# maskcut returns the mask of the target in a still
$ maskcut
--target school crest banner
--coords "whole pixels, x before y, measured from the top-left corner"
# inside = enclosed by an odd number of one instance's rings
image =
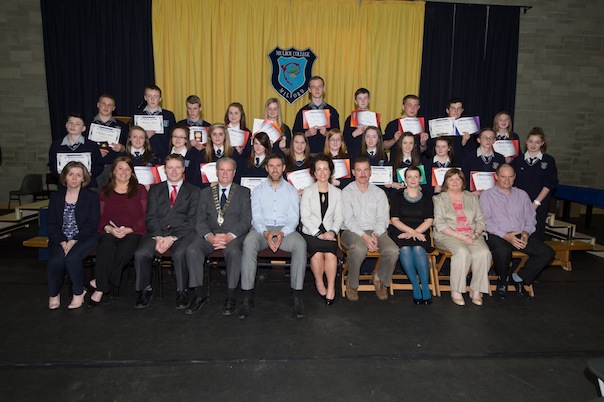
[[[317,57],[313,51],[309,48],[302,50],[292,47],[288,49],[283,49],[279,47],[275,47],[268,55],[272,65],[271,84],[276,92],[282,97],[291,105],[301,97],[308,91],[308,82],[312,76],[312,67]]]

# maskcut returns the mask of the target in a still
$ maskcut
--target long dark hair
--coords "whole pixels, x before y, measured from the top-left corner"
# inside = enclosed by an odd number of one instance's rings
[[[134,171],[133,163],[131,157],[126,155],[127,156],[121,156],[115,159],[112,163],[108,181],[106,185],[102,188],[102,192],[106,197],[110,197],[114,191],[116,186],[116,181],[114,171],[117,167],[118,163],[123,162],[127,163],[132,172],[132,174],[128,183],[127,198],[132,198],[137,194],[138,190],[138,181]]]
[[[152,149],[148,135],[145,130],[141,127],[135,125],[130,128],[126,148],[126,154],[130,155],[131,153],[132,144],[130,138],[131,133],[136,130],[144,133],[144,137],[145,139],[143,147],[145,151],[142,156],[142,160],[145,164],[150,163],[153,159],[153,154]]]
[[[383,137],[381,133],[379,128],[375,126],[370,126],[365,129],[365,131],[362,136],[360,156],[368,157],[368,153],[365,138],[366,135],[369,130],[373,130],[377,133],[378,141],[376,147],[376,153],[375,158],[378,160],[385,160],[385,153],[383,145]]]
[[[414,146],[411,152],[411,166],[417,166],[421,164],[420,154],[415,144],[416,139],[415,135],[410,132],[404,132],[397,142],[395,146],[399,148],[399,152],[396,159],[393,164],[394,167],[399,167],[402,163],[404,159],[404,153],[402,147],[403,138],[408,137],[413,138],[414,142]]]
[[[272,149],[269,137],[265,132],[258,132],[254,137],[252,141],[252,152],[251,152],[247,162],[249,167],[253,166],[255,164],[255,160],[254,160],[256,156],[253,149],[253,141],[256,140],[265,148],[265,161],[266,157]]]

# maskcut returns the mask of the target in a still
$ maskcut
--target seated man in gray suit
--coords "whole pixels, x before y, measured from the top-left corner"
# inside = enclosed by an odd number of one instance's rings
[[[195,228],[196,216],[199,200],[200,189],[183,180],[184,168],[184,158],[176,153],[166,157],[165,168],[167,181],[152,185],[149,190],[146,220],[147,232],[140,242],[134,258],[136,277],[135,290],[140,293],[134,308],[143,308],[148,307],[153,296],[151,284],[152,272],[152,261],[155,254],[162,254],[171,249],[177,286],[176,309],[183,309],[189,306],[187,291],[188,287],[188,271],[186,265],[186,250],[188,246],[195,238]]]
[[[239,318],[244,319],[250,314],[254,304],[254,297],[253,292],[257,267],[257,256],[259,251],[268,247],[274,252],[280,249],[291,253],[291,275],[290,282],[292,294],[290,301],[290,310],[299,318],[303,318],[303,306],[301,296],[303,286],[307,260],[306,249],[306,242],[300,233],[296,231],[300,219],[299,210],[299,198],[298,191],[282,177],[286,167],[284,157],[280,154],[267,155],[265,167],[268,173],[268,179],[255,188],[251,196],[252,206],[252,228],[244,240],[241,276],[241,286],[243,293],[242,305],[239,311]]]
[[[251,209],[250,190],[232,182],[236,172],[236,162],[227,156],[217,160],[216,167],[218,182],[217,186],[207,187],[201,191],[196,226],[197,236],[187,249],[187,263],[189,271],[189,287],[193,289],[194,294],[191,304],[185,313],[192,314],[200,309],[208,300],[206,289],[203,285],[204,265],[205,258],[215,250],[224,250],[228,285],[227,295],[222,310],[222,315],[232,315],[236,309],[236,302],[235,293],[241,273],[242,247],[244,239],[251,226]]]

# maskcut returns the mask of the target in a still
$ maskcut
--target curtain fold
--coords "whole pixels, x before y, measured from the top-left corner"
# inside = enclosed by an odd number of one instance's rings
[[[111,93],[116,99],[115,115],[131,115],[142,99],[144,86],[154,80],[154,68],[151,31],[151,0],[131,0],[127,2],[119,0],[40,0],[41,6],[49,112],[53,139],[65,136],[65,123],[70,112],[82,113],[88,121],[97,114],[96,104],[100,93]]]

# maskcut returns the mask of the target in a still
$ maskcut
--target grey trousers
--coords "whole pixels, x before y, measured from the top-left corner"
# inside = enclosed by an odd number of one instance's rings
[[[368,251],[367,247],[359,235],[345,229],[341,234],[341,242],[348,250],[347,256],[348,266],[348,286],[356,290],[359,285],[359,279],[360,267],[365,259]],[[378,246],[381,256],[379,265],[377,268],[377,275],[384,285],[390,286],[395,266],[399,256],[399,247],[389,238],[387,231],[378,237]],[[373,231],[367,230],[366,234],[371,235]]]
[[[243,256],[241,268],[241,290],[250,290],[254,288],[257,268],[257,260],[258,252],[268,247],[267,241],[263,235],[252,229],[247,235],[243,244]],[[280,248],[280,250],[292,253],[290,271],[291,275],[290,280],[292,289],[297,290],[302,290],[304,281],[307,259],[306,242],[299,232],[292,232],[283,238]],[[282,227],[267,227],[268,231],[279,232]]]
[[[212,244],[199,235],[188,247],[186,253],[187,264],[189,275],[189,288],[199,287],[203,285],[204,272],[204,268],[206,257],[214,251]],[[223,251],[226,265],[227,281],[229,289],[236,289],[239,282],[241,270],[242,247],[245,236],[241,236],[231,241]]]

